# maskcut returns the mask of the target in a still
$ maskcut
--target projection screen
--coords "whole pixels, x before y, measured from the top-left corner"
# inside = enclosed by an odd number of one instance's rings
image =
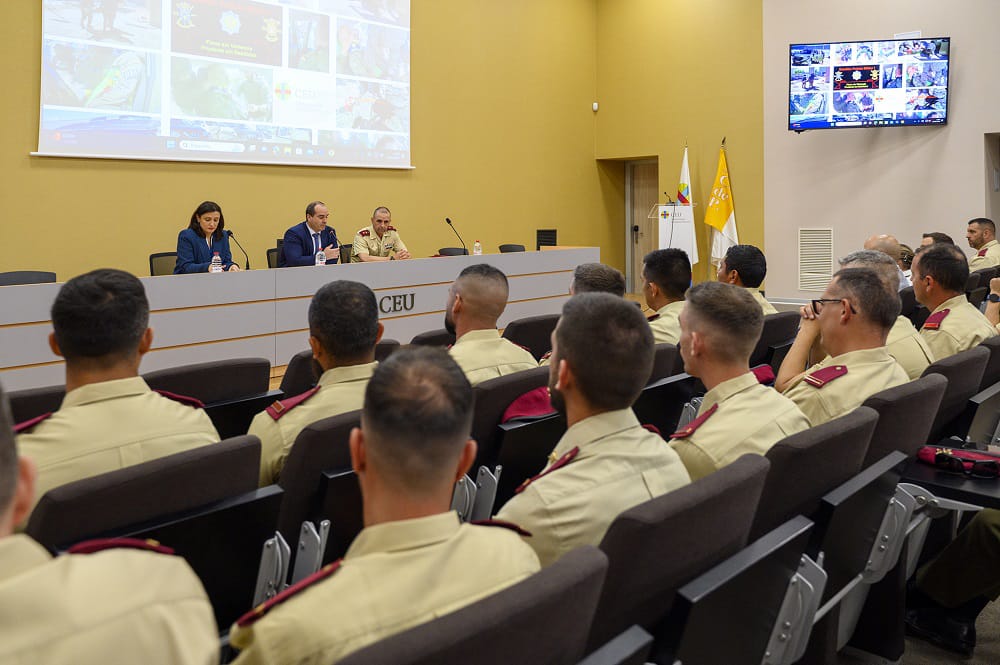
[[[410,0],[44,0],[38,155],[107,158],[400,168],[410,168]]]

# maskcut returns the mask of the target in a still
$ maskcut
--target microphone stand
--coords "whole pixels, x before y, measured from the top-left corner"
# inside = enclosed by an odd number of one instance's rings
[[[451,219],[446,217],[445,220],[446,222],[451,228],[460,241],[464,250],[466,255],[470,255],[467,246],[464,242],[460,235],[455,228]]]
[[[233,240],[244,254],[246,260],[245,265],[245,270],[250,270],[250,264],[249,257],[246,251],[239,242],[236,238],[231,230],[226,230],[226,233],[229,238]]]

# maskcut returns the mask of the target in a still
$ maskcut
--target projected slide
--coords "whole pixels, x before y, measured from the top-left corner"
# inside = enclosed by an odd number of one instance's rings
[[[876,126],[892,126],[944,124],[947,120],[948,83],[950,40],[946,38],[812,44],[794,44],[790,46],[789,105],[789,130]]]
[[[38,149],[39,154],[92,157],[401,168],[410,166],[410,0],[43,0],[42,76]]]

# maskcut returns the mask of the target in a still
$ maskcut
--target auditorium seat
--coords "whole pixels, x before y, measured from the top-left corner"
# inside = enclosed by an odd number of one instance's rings
[[[769,466],[766,459],[758,455],[745,455],[722,469],[688,485],[624,511],[612,523],[599,545],[609,558],[608,572],[588,642],[588,651],[593,651],[634,623],[653,631],[671,607],[677,589],[746,546],[749,528]]]
[[[468,255],[468,250],[464,248],[460,247],[446,247],[438,249],[438,254],[441,256],[457,256]]]
[[[438,346],[450,346],[454,344],[456,340],[455,335],[442,328],[439,329],[416,334],[409,343],[415,345]]]
[[[522,252],[526,251],[526,247],[521,244],[502,244],[498,246],[501,253],[507,253]]]
[[[646,665],[653,642],[653,637],[640,626],[633,625],[600,647],[578,663],[578,665]]]
[[[268,392],[270,384],[270,361],[264,358],[238,358],[186,365],[149,372],[142,375],[150,388],[196,398],[207,404],[230,400]]]
[[[948,385],[947,379],[937,374],[929,374],[904,384],[873,394],[861,405],[874,409],[879,415],[862,468],[867,468],[894,450],[898,450],[911,457],[915,456],[920,447],[928,443],[930,430]]]
[[[55,385],[10,392],[8,394],[12,416],[14,423],[22,423],[44,414],[54,412],[58,410],[65,395],[65,385]]]
[[[907,318],[911,318],[912,313],[917,306],[914,291],[912,286],[899,290],[899,294],[901,302],[901,315]]]
[[[494,513],[514,496],[517,487],[526,480],[541,472],[547,464],[549,455],[567,429],[565,417],[559,414],[553,414],[528,421],[500,423],[496,443],[496,447],[498,451],[496,464],[502,467],[502,472],[498,480],[497,491],[494,503]]]
[[[9,271],[7,272],[0,272],[0,286],[27,285],[31,284],[54,283],[56,280],[56,273],[44,271]]]
[[[266,251],[266,263],[269,269],[274,269],[278,268],[278,258],[279,252],[277,248],[271,248]]]
[[[433,620],[384,639],[353,653],[338,661],[342,665],[368,665],[372,663],[391,663],[395,665],[501,665],[519,664],[575,665],[583,653],[587,633],[586,628],[591,623],[608,564],[607,557],[596,548],[587,545],[568,553],[551,566],[499,592]]]
[[[932,374],[940,374],[948,380],[948,385],[929,434],[929,442],[936,442],[942,438],[958,433],[955,428],[966,407],[969,398],[977,393],[990,356],[990,350],[982,344],[954,355],[934,362],[925,369],[921,376]]]
[[[790,342],[794,339],[797,333],[800,319],[799,311],[787,311],[764,316],[762,332],[752,353],[749,360],[749,366],[752,367],[763,364],[771,364],[777,347]]]
[[[471,435],[478,443],[477,457],[474,470],[483,464],[492,470],[496,463],[498,456],[499,425],[508,406],[518,397],[528,392],[547,385],[549,374],[549,367],[539,367],[487,380],[473,387],[474,407]]]
[[[843,416],[787,437],[773,446],[765,455],[771,464],[750,532],[750,539],[755,540],[797,515],[811,515],[815,510],[821,497],[859,472],[879,416],[872,408],[860,407]]]
[[[176,264],[177,252],[160,252],[150,254],[149,258],[150,276],[172,275]]]
[[[544,355],[551,350],[551,335],[560,318],[560,314],[547,314],[518,319],[508,323],[504,330],[502,337],[529,350],[537,361]]]
[[[652,383],[659,380],[683,372],[683,362],[680,358],[677,345],[668,343],[662,343],[654,345],[654,360],[652,369],[648,383]]]
[[[988,349],[990,353],[989,358],[985,366],[983,376],[980,382],[978,392],[980,392],[1000,382],[1000,335],[986,339],[979,345]]]
[[[668,436],[676,430],[684,405],[694,397],[705,394],[705,388],[700,380],[685,373],[679,373],[648,384],[642,391],[632,407],[641,424],[655,426],[663,436]]]
[[[280,386],[286,396],[292,396],[300,394],[315,386],[318,381],[315,371],[315,367],[312,361],[313,357],[309,348],[294,355],[287,364]],[[383,339],[376,344],[375,353],[375,361],[383,361],[400,348],[400,343],[394,339]]]

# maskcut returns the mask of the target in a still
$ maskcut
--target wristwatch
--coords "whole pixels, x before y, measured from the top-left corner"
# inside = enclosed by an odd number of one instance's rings
[[[987,300],[992,303],[1000,303],[1000,294],[991,293],[987,296]]]

